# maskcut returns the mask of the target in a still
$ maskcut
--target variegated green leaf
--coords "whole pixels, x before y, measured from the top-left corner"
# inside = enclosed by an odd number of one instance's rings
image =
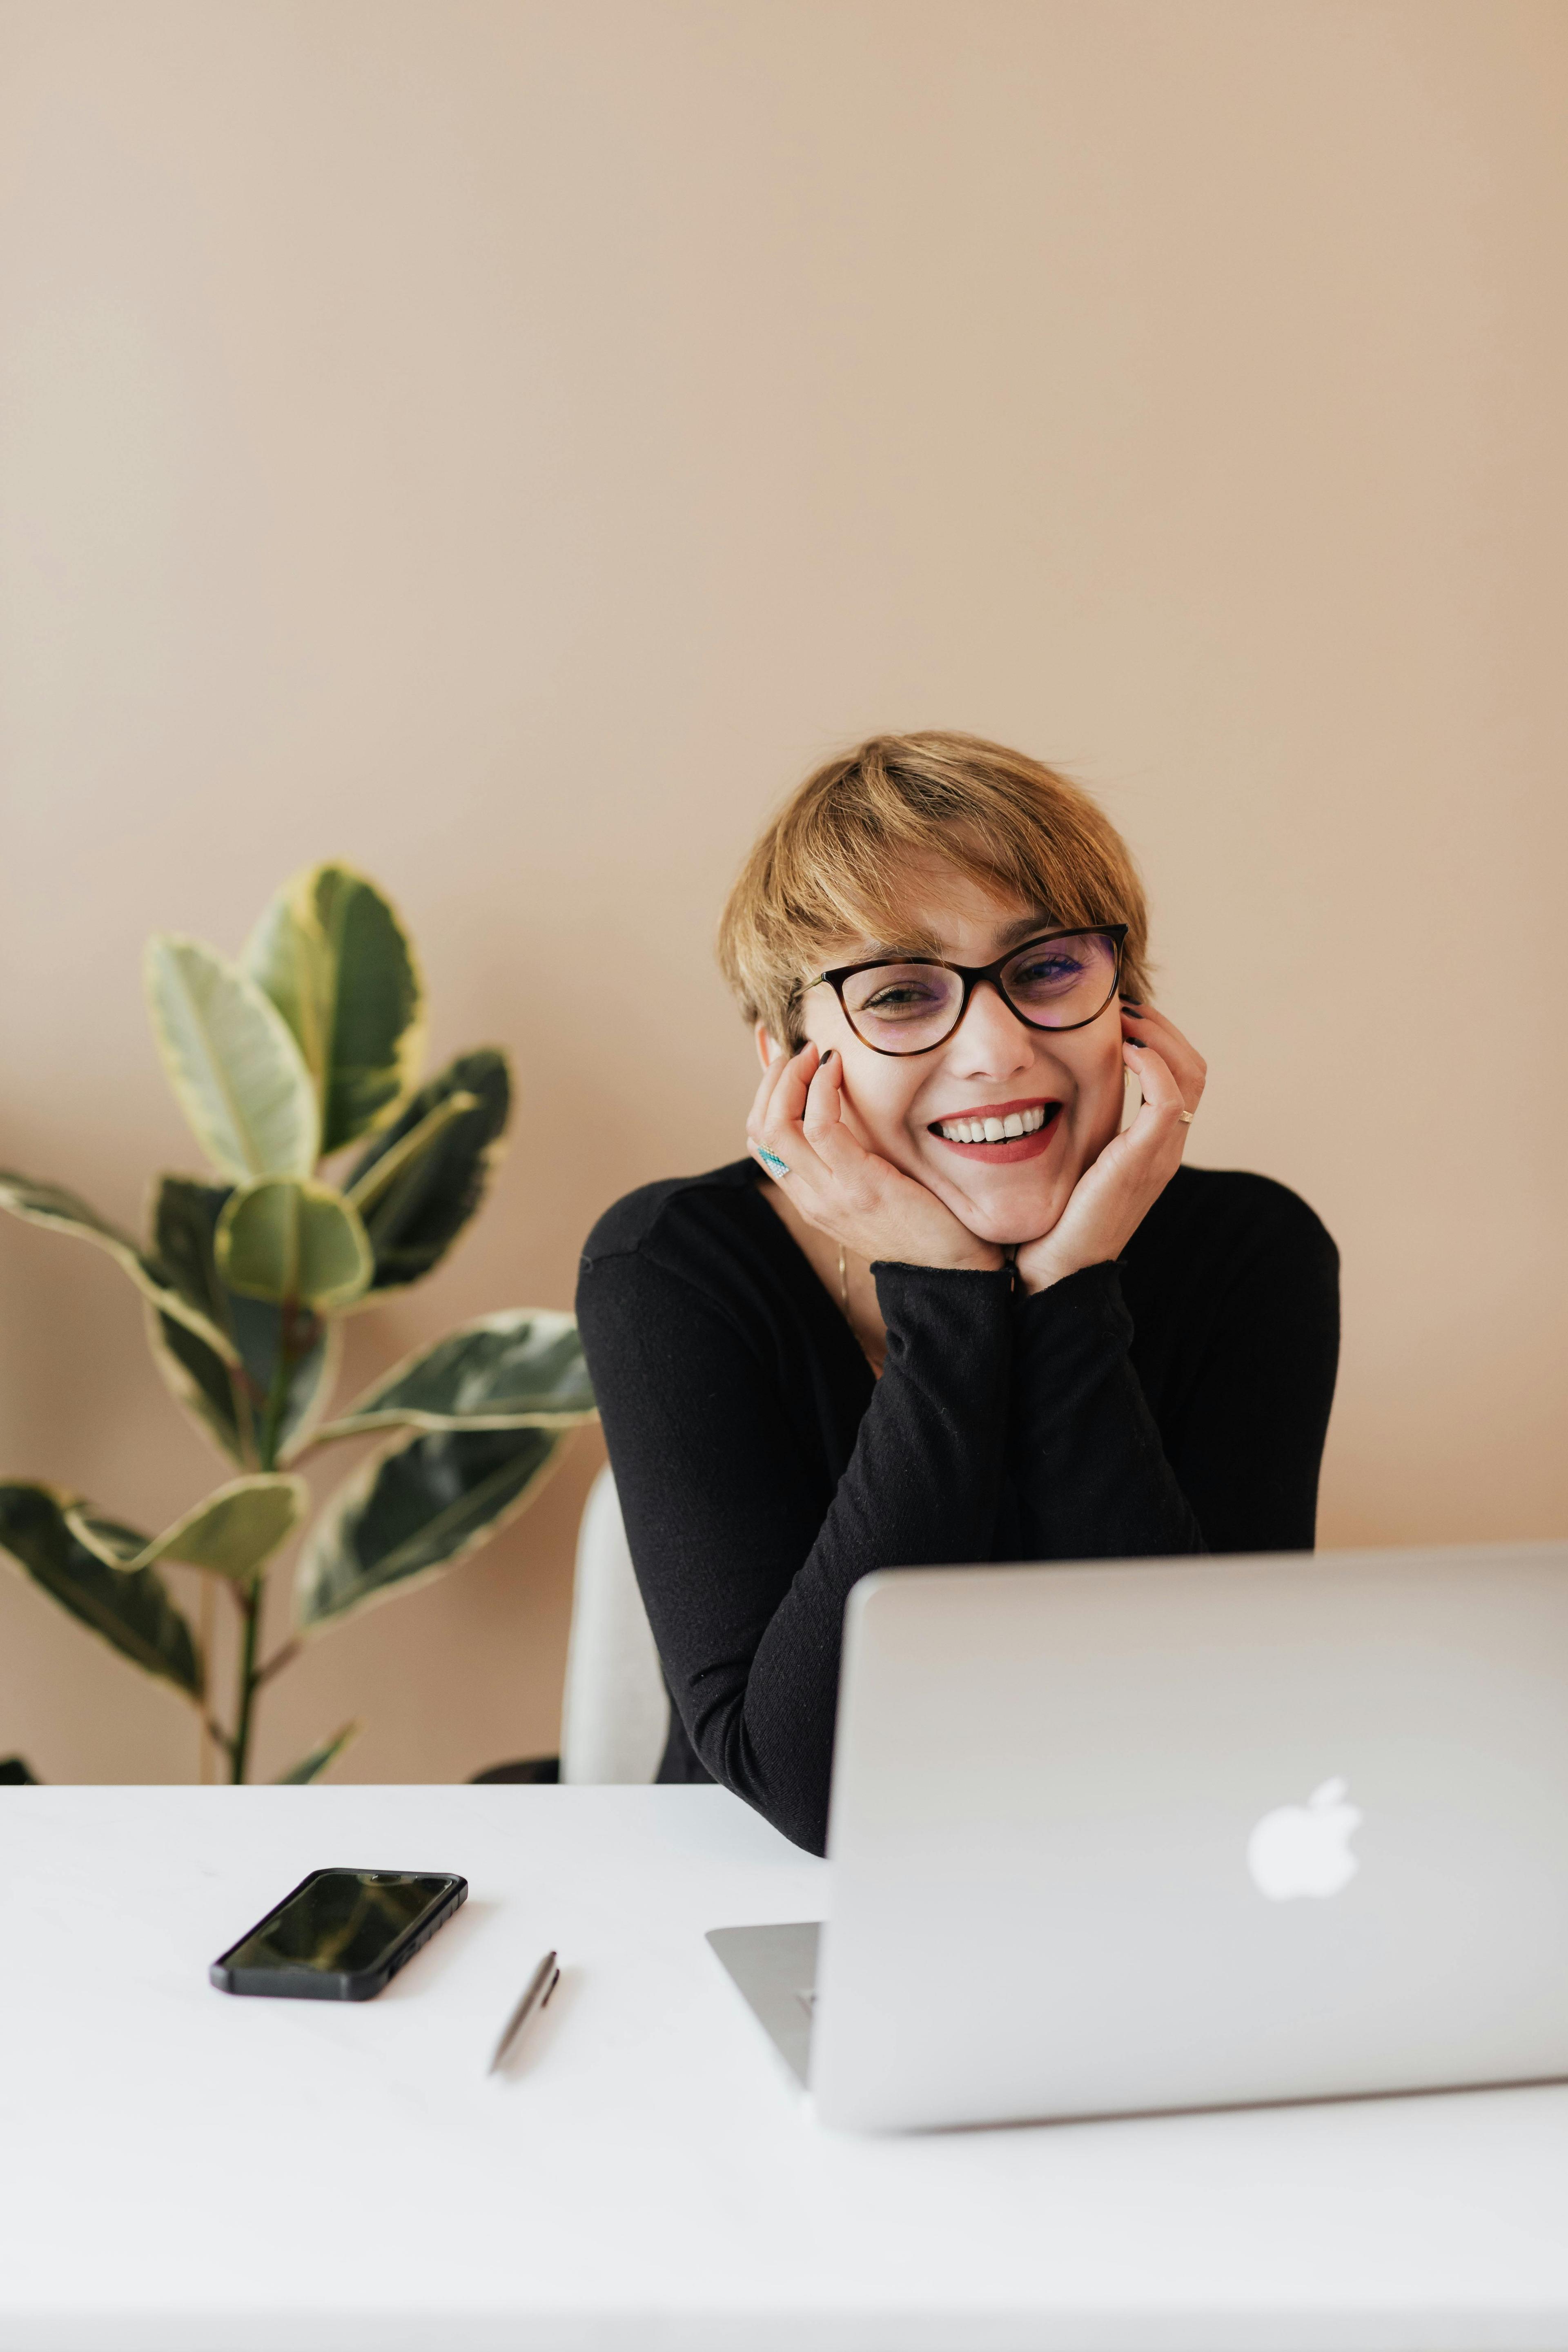
[[[412,1354],[363,1392],[342,1415],[321,1426],[312,1443],[318,1444],[400,1424],[430,1430],[521,1427],[567,1428],[594,1416],[595,1407],[574,1316],[550,1310],[519,1308],[494,1313],[465,1325],[438,1342]]]
[[[242,1468],[251,1458],[251,1418],[243,1387],[237,1383],[224,1360],[185,1327],[149,1307],[147,1311],[147,1340],[154,1362],[174,1398],[224,1454]]]
[[[211,1494],[158,1537],[141,1540],[81,1504],[66,1510],[66,1524],[79,1541],[108,1565],[132,1573],[167,1559],[215,1573],[244,1585],[254,1581],[268,1560],[298,1525],[310,1498],[303,1481],[290,1476],[258,1474],[233,1482]]]
[[[487,1047],[459,1056],[412,1097],[393,1125],[354,1165],[344,1189],[361,1208],[376,1261],[368,1304],[378,1292],[418,1281],[438,1263],[481,1202],[510,1114],[511,1083],[505,1055]],[[380,1180],[388,1163],[424,1129],[426,1140],[400,1163],[384,1187]],[[462,1095],[472,1098],[473,1108],[442,1120],[447,1106]]]
[[[235,1357],[234,1344],[197,1301],[187,1297],[174,1276],[154,1255],[142,1252],[133,1239],[98,1213],[87,1203],[66,1188],[9,1171],[0,1171],[0,1205],[25,1221],[89,1241],[111,1255],[157,1309],[185,1325],[216,1353],[225,1360]]]
[[[318,1780],[363,1727],[357,1719],[344,1725],[328,1740],[316,1747],[287,1771],[278,1776],[277,1785],[307,1785]]]
[[[278,1304],[297,1300],[322,1313],[341,1308],[363,1293],[371,1279],[373,1262],[369,1243],[357,1213],[335,1189],[314,1182],[267,1179],[236,1192],[220,1213],[214,1251],[220,1276],[229,1290]]]
[[[460,1118],[481,1108],[479,1097],[461,1089],[442,1100],[410,1129],[400,1119],[398,1139],[376,1157],[347,1195],[363,1216],[368,1214],[391,1191],[395,1183],[432,1148],[442,1132]]]
[[[67,1515],[80,1500],[38,1483],[0,1482],[0,1549],[72,1614],[150,1675],[168,1681],[195,1700],[204,1696],[204,1664],[189,1624],[173,1603],[155,1568],[132,1573],[108,1566],[79,1539],[67,1522]],[[119,1528],[121,1537],[131,1538],[132,1530]]]
[[[374,885],[345,866],[328,863],[295,877],[266,908],[245,950],[245,967],[288,1022],[320,1093],[323,1152],[330,1153],[381,1125],[415,1080],[423,1049],[423,990],[410,940],[395,910]]]
[[[196,1139],[222,1173],[238,1182],[267,1176],[307,1177],[321,1150],[316,1094],[292,1032],[263,991],[205,946],[193,940],[157,935],[148,944],[145,969],[147,995],[154,1033],[168,1076]]]
[[[307,1538],[296,1573],[295,1611],[300,1626],[309,1630],[439,1571],[484,1542],[532,1499],[565,1440],[558,1432],[525,1428],[423,1435],[376,1454],[331,1501]]]
[[[227,1292],[218,1276],[215,1260],[216,1228],[233,1190],[174,1175],[161,1179],[153,1213],[156,1253],[186,1297],[207,1299],[238,1360],[233,1370],[190,1332],[161,1317],[150,1321],[149,1341],[160,1370],[174,1395],[229,1456],[242,1465],[254,1459],[254,1439],[271,1395],[284,1328],[280,1307]],[[300,1309],[289,1318],[291,1369],[278,1438],[281,1450],[302,1442],[331,1398],[342,1346],[342,1331],[331,1322]]]

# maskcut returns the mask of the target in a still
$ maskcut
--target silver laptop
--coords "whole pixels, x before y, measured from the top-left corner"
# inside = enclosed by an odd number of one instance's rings
[[[848,1604],[830,1820],[830,1921],[718,1930],[709,1940],[830,2126],[866,2130],[994,2123],[1568,2077],[1568,1544],[1554,1544],[877,1573],[856,1587]]]

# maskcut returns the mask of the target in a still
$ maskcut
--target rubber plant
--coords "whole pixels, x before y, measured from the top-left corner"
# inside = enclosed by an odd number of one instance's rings
[[[154,1180],[145,1241],[137,1241],[61,1186],[0,1171],[0,1203],[21,1218],[102,1246],[144,1295],[149,1341],[163,1378],[235,1474],[158,1534],[133,1528],[85,1498],[35,1481],[0,1480],[0,1548],[20,1570],[121,1654],[201,1709],[236,1783],[247,1778],[258,1695],[310,1640],[361,1607],[408,1590],[472,1552],[536,1496],[571,1428],[595,1411],[574,1318],[527,1307],[486,1315],[410,1356],[332,1414],[343,1318],[396,1296],[434,1271],[479,1206],[510,1112],[510,1074],[501,1051],[477,1048],[420,1085],[425,990],[405,927],[378,887],[342,864],[321,864],[295,877],[268,904],[236,963],[186,937],[154,936],[145,953],[146,998],[164,1068],[210,1170]],[[267,1657],[259,1650],[268,1572],[311,1502],[299,1465],[343,1441],[374,1433],[384,1441],[325,1504],[305,1538],[295,1571],[293,1633]],[[222,1720],[211,1708],[203,1649],[160,1570],[174,1561],[218,1580],[239,1615],[235,1690]],[[359,1727],[347,1724],[281,1777],[304,1783],[323,1771]],[[359,1147],[331,1180],[321,1165]]]

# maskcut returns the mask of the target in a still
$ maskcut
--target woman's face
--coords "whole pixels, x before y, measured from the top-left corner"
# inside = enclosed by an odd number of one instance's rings
[[[977,988],[958,1027],[942,1045],[920,1055],[891,1055],[876,1052],[855,1035],[831,987],[817,984],[804,995],[803,1024],[807,1039],[842,1054],[844,1113],[861,1142],[932,1191],[977,1237],[998,1244],[1023,1244],[1050,1231],[1058,1221],[1078,1180],[1119,1129],[1124,1101],[1122,1031],[1117,998],[1083,1028],[1053,1034],[1019,1021],[992,986]],[[991,892],[934,860],[913,873],[907,900],[911,936],[933,936],[942,958],[967,966],[984,966],[1054,921],[1049,912]],[[1044,1111],[1044,1124],[1012,1142],[976,1144],[948,1139],[939,1130],[946,1122]],[[893,951],[905,943],[853,940],[826,955],[822,969]]]

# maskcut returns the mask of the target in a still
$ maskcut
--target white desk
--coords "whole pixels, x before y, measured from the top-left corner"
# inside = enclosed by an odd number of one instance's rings
[[[1542,2089],[1233,2115],[857,2142],[819,2132],[701,1937],[713,1924],[819,1916],[826,1874],[720,1790],[337,1788],[240,1790],[89,1789],[0,1791],[0,2352],[1359,2352],[1359,2347],[1568,2352],[1568,2090]],[[205,1964],[310,1868],[323,1864],[461,1871],[470,1902],[377,2002],[363,2006],[228,1999],[206,1986]],[[542,1948],[562,1949],[563,1982],[508,2079],[481,2072],[498,2026]]]

